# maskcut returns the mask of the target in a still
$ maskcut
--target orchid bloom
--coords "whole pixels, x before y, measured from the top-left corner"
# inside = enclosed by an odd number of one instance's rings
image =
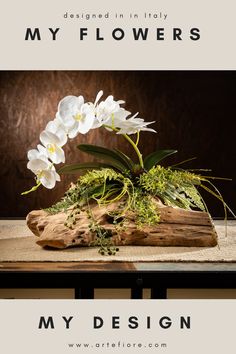
[[[29,169],[36,175],[38,184],[40,183],[44,186],[49,189],[51,189],[55,187],[56,181],[60,181],[60,177],[57,172],[56,172],[54,167],[49,161],[36,158],[37,159],[33,159],[28,162],[27,167]]]
[[[105,100],[106,101],[101,101],[96,107],[96,116],[97,120],[92,128],[96,128],[101,126],[104,124],[110,124],[111,117],[119,113],[120,110],[124,110],[120,106],[120,104],[126,103],[123,101],[115,101],[113,96],[109,95]]]
[[[50,132],[54,134],[59,137],[61,144],[61,146],[65,145],[67,142],[67,132],[65,128],[65,127],[60,119],[56,117],[54,120],[48,122],[45,129],[48,132]]]
[[[120,108],[119,110],[114,113],[111,114],[104,124],[105,124],[105,128],[110,131],[112,131],[112,129],[113,128],[120,128],[120,127],[126,120],[126,119],[131,113],[123,108]],[[108,128],[110,127],[108,126],[113,127],[112,128]]]
[[[28,160],[39,159],[48,161],[47,160],[47,155],[46,148],[39,144],[37,145],[37,149],[33,149],[29,150],[27,154]]]
[[[146,127],[150,124],[155,123],[153,122],[145,122],[144,119],[140,118],[136,118],[136,117],[138,114],[137,112],[136,114],[128,119],[124,120],[119,122],[119,124],[118,128],[120,128],[117,134],[126,134],[128,135],[135,134],[141,131],[145,131],[156,132],[154,129],[148,128]]]
[[[78,133],[85,134],[92,128],[95,119],[94,110],[92,106],[88,103],[84,103],[84,99],[83,96],[75,97],[77,96],[67,96],[59,102],[58,109],[58,116],[65,127],[68,133],[69,138],[77,137]]]
[[[40,135],[40,140],[46,149],[46,152],[48,157],[53,163],[58,164],[62,162],[64,163],[65,161],[65,155],[63,149],[61,148],[64,144],[64,138],[57,135],[46,130],[44,130]]]

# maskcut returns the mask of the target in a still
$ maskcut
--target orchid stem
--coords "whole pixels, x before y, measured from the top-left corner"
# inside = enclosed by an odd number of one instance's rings
[[[38,183],[29,190],[21,193],[21,195],[26,195],[37,190],[41,184],[41,182],[36,182]]]
[[[140,151],[137,146],[131,138],[126,134],[122,134],[125,139],[132,145],[139,159],[140,166],[143,168],[144,168],[144,165],[141,152]]]
[[[139,141],[139,131],[137,134],[137,139],[136,143],[126,134],[121,134],[132,146],[134,149],[138,157],[141,168],[144,168],[144,165],[142,155],[140,151],[137,146]],[[105,125],[102,125],[106,128],[108,128],[116,132],[117,132],[120,130],[111,126],[103,124]]]
[[[137,133],[137,137],[136,141],[135,145],[136,144],[137,147],[139,143],[140,134],[139,130]]]

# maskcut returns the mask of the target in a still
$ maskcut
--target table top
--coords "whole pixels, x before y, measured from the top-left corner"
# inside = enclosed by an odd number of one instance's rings
[[[204,287],[223,287],[236,288],[236,258],[234,262],[129,262],[25,262],[0,262],[0,287],[69,287],[74,286],[75,281],[86,286],[92,283],[94,287],[131,287],[141,283],[143,287],[149,287],[158,282],[159,286],[166,287]],[[19,224],[19,220],[0,220],[0,239],[6,237],[4,230],[10,224],[13,230]],[[15,237],[21,237],[26,235],[15,234]],[[236,222],[233,221],[235,229],[236,231]]]
[[[71,272],[79,273],[90,272],[131,272],[129,273],[136,272],[142,273],[149,272],[155,273],[162,272],[173,272],[171,273],[185,272],[236,272],[236,263],[225,263],[221,262],[213,263],[207,262],[201,263],[191,262],[187,263],[173,262],[112,262],[105,261],[107,262],[0,262],[0,272],[8,271],[9,272],[64,272],[62,273]]]

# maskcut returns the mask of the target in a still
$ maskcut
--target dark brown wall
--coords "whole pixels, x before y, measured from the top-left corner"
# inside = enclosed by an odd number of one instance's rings
[[[30,209],[47,207],[62,196],[71,179],[67,177],[51,191],[42,188],[35,193],[23,197],[19,194],[34,184],[33,175],[26,167],[27,160],[26,154],[29,149],[35,147],[39,141],[39,135],[49,120],[54,118],[57,108],[58,101],[66,95],[84,95],[87,100],[93,100],[98,90],[103,89],[106,95],[113,94],[116,99],[123,99],[127,101],[126,108],[132,112],[139,111],[141,116],[147,120],[156,120],[155,127],[159,134],[143,133],[141,139],[142,148],[144,155],[158,148],[176,148],[180,152],[175,157],[168,160],[169,163],[177,162],[197,155],[197,160],[185,166],[191,168],[209,168],[213,170],[212,175],[232,177],[235,181],[217,183],[224,195],[227,202],[236,210],[236,139],[235,134],[236,72],[93,72],[48,72],[0,72],[0,155],[1,167],[0,172],[1,206],[0,216],[24,216]],[[130,148],[122,138],[100,130],[94,130],[84,137],[80,135],[65,146],[67,163],[86,160],[87,156],[77,151],[75,144],[85,142],[121,148],[126,152],[130,152]],[[210,197],[205,197],[213,215],[223,215],[220,203]]]

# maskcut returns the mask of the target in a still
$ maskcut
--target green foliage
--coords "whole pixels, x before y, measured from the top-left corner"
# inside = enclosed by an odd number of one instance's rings
[[[112,169],[101,169],[87,172],[84,176],[81,176],[78,182],[82,187],[87,195],[86,196],[88,200],[92,199],[96,200],[99,204],[108,204],[119,200],[125,196],[129,201],[132,193],[133,185],[131,179],[127,177],[122,174],[117,172]]]
[[[147,171],[151,169],[154,166],[158,164],[159,164],[160,161],[173,154],[177,153],[177,150],[158,150],[145,157],[144,162],[144,167]]]
[[[111,169],[102,169],[89,171],[78,179],[77,183],[68,190],[63,199],[50,208],[45,210],[52,214],[62,211],[66,211],[70,208],[73,208],[68,217],[67,226],[73,225],[74,208],[76,209],[85,205],[91,200],[95,200],[98,204],[105,205],[115,202],[119,202],[117,209],[117,214],[114,218],[114,222],[129,210],[136,214],[136,220],[139,227],[144,224],[152,225],[159,222],[159,218],[158,211],[155,204],[153,203],[150,195],[143,191],[138,187],[134,185],[138,180],[132,181],[131,178],[125,176]]]
[[[95,162],[84,162],[86,163],[81,163],[66,165],[62,167],[59,171],[60,174],[78,174],[78,171],[81,170],[91,170],[105,168],[112,168],[116,169],[115,167],[107,163]]]
[[[139,181],[140,187],[152,195],[157,196],[167,205],[180,207],[189,210],[197,208],[201,210],[205,210],[205,207],[201,197],[196,187],[201,185],[201,177],[195,174],[186,171],[178,170],[173,170],[169,168],[165,168],[158,165],[159,166],[154,167],[148,172],[140,176]]]
[[[76,185],[72,184],[68,191],[67,191],[62,199],[55,204],[50,207],[44,210],[51,214],[55,214],[59,212],[65,212],[70,208],[73,206],[78,204],[79,201],[81,206],[84,202],[81,197],[81,188],[77,183]]]
[[[56,213],[60,211],[66,211],[76,204],[80,207],[85,204],[90,200],[94,200],[99,204],[108,204],[119,201],[123,203],[122,208],[123,214],[130,209],[137,214],[137,225],[146,224],[150,225],[159,222],[158,213],[155,206],[152,201],[152,197],[158,197],[166,205],[171,206],[175,206],[189,210],[193,209],[207,210],[198,188],[202,188],[211,194],[222,202],[225,209],[228,208],[233,215],[234,215],[224,201],[220,193],[212,183],[207,178],[188,171],[166,168],[157,165],[148,171],[137,176],[132,175],[128,176],[118,172],[111,168],[102,168],[98,170],[89,171],[78,179],[77,183],[68,190],[63,199],[50,208],[46,209],[49,213]]]
[[[121,151],[116,149],[110,149],[95,145],[89,144],[81,144],[76,147],[81,151],[84,152],[106,162],[93,162],[79,163],[63,166],[59,171],[59,173],[64,174],[73,174],[77,173],[81,170],[85,170],[107,168],[113,169],[123,174],[131,176],[132,175],[136,176],[140,174],[146,170],[146,171],[150,170],[153,166],[157,165],[160,161],[169,156],[177,152],[177,150],[159,150],[147,156],[144,160],[144,169],[140,164],[136,164],[125,154]]]
[[[64,212],[70,207],[71,203],[68,202],[65,194],[65,197],[63,199],[59,201],[55,204],[50,207],[44,209],[44,210],[53,215],[54,214],[56,214],[63,211]]]
[[[117,149],[112,150],[115,151],[117,155],[119,155],[122,160],[123,160],[123,165],[124,163],[127,167],[129,171],[130,170],[131,171],[134,165],[134,163],[131,159],[130,157],[129,157],[121,151]]]
[[[112,237],[112,233],[111,230],[106,229],[100,225],[98,223],[94,218],[92,213],[90,209],[88,209],[87,212],[88,217],[90,221],[89,225],[89,229],[96,237],[94,241],[93,241],[91,245],[94,246],[98,246],[99,248],[98,252],[102,255],[115,255],[118,250],[120,249],[113,245],[111,237]]]
[[[100,146],[88,144],[81,144],[77,146],[79,150],[91,155],[92,155],[101,160],[109,161],[110,165],[121,172],[124,172],[131,169],[133,164],[130,158],[128,157],[123,153],[117,150],[105,148]]]
[[[226,214],[226,208],[234,215],[224,201],[219,191],[209,179],[214,178],[199,175],[186,170],[170,168],[165,168],[159,165],[154,166],[148,171],[140,169],[140,165],[132,165],[132,171],[120,172],[114,169],[114,166],[103,168],[104,164],[98,163],[97,168],[86,172],[83,176],[80,176],[76,183],[67,191],[63,199],[50,208],[46,209],[49,213],[57,213],[61,211],[68,212],[67,218],[65,222],[66,227],[73,228],[76,223],[76,216],[82,209],[87,211],[90,220],[89,227],[90,231],[97,236],[92,244],[99,247],[99,253],[106,255],[114,255],[118,249],[112,243],[112,231],[106,229],[95,220],[89,207],[89,201],[95,201],[101,205],[107,205],[116,202],[117,208],[109,214],[112,224],[114,224],[117,231],[124,229],[126,220],[132,214],[139,230],[146,225],[150,226],[157,225],[160,221],[160,215],[157,205],[156,198],[160,199],[167,206],[179,207],[188,210],[192,210],[199,209],[203,211],[208,211],[199,191],[202,188],[222,202]],[[158,159],[158,154],[151,156],[148,167]],[[167,156],[175,152],[174,151],[167,153],[166,151],[159,155]]]
[[[139,190],[141,189],[136,188],[134,200],[133,198],[132,210],[136,215],[136,223],[138,228],[141,228],[146,225],[151,226],[158,224],[160,221],[160,217],[159,212],[157,208],[157,206],[150,194],[147,194],[141,191]]]

